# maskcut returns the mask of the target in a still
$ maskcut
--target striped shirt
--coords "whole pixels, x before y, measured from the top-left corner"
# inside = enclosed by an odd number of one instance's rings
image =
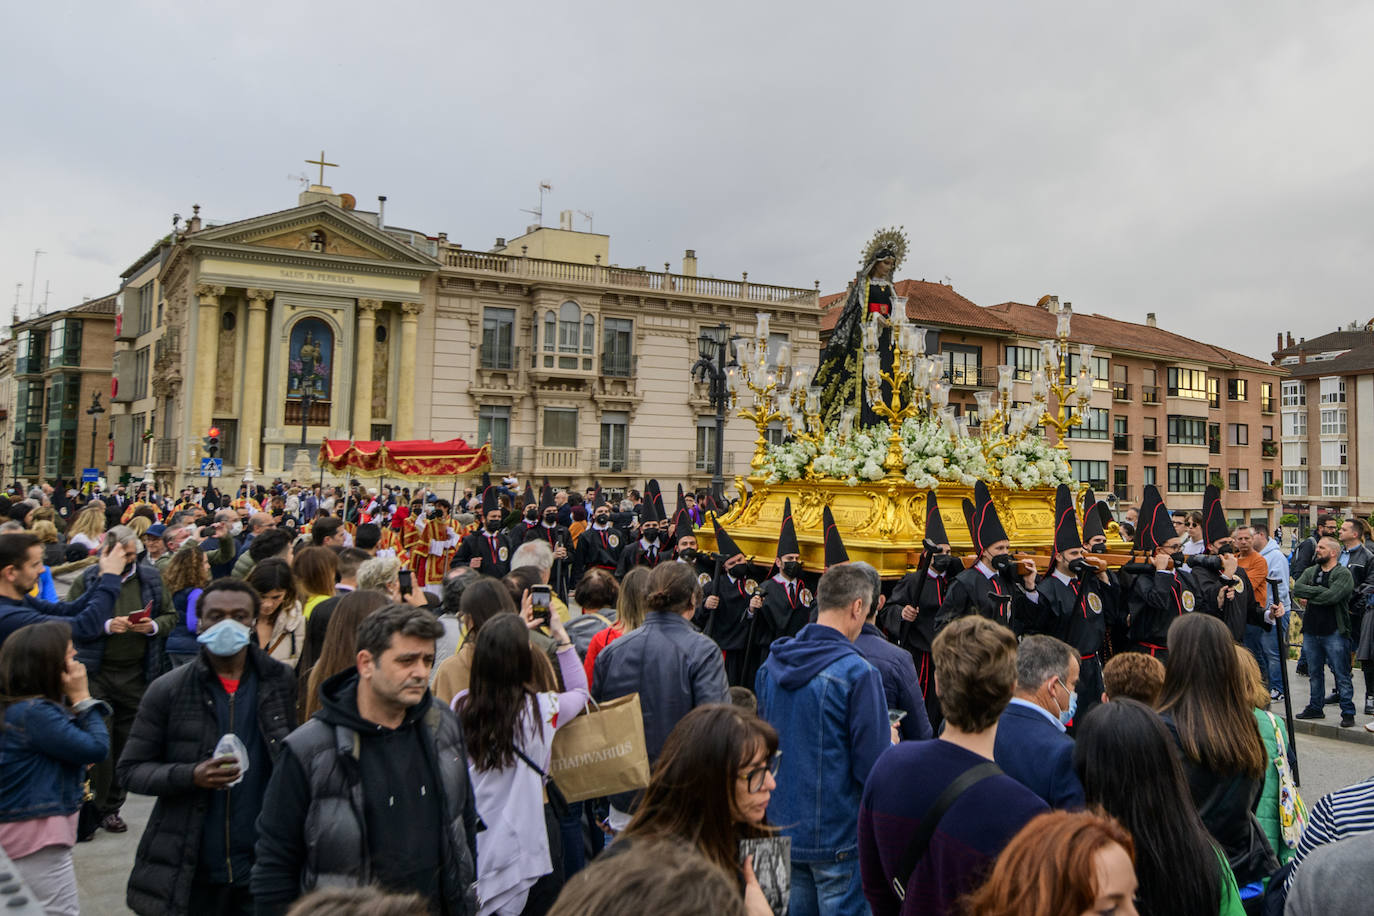
[[[1374,832],[1374,777],[1332,792],[1322,797],[1311,809],[1308,822],[1297,848],[1292,870],[1285,885],[1285,890],[1291,889],[1293,880],[1305,857],[1318,847],[1361,834]]]

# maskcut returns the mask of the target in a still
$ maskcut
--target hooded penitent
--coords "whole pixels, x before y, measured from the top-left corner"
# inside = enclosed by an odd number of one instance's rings
[[[1106,533],[1106,526],[1111,520],[1110,510],[1105,502],[1096,500],[1094,490],[1090,489],[1085,493],[1082,529],[1082,540],[1085,545],[1091,542],[1093,538]]]
[[[824,560],[827,569],[849,561],[849,557],[829,507],[825,505],[823,512]]]
[[[1067,485],[1059,484],[1056,493],[1055,526],[1054,537],[1054,552],[1062,556],[1068,549],[1082,548],[1083,544],[1079,534],[1077,518],[1072,495]]]
[[[1229,537],[1231,532],[1226,520],[1224,511],[1220,502],[1220,489],[1212,485],[1208,485],[1205,490],[1203,506],[1205,542],[1210,545],[1219,540]]]
[[[796,535],[790,502],[790,498],[785,499],[783,517],[781,525],[777,551],[777,556],[782,557],[791,554],[799,553],[799,546]]]
[[[973,502],[964,499],[963,507],[975,552],[981,556],[990,545],[1009,538],[1000,520],[986,484],[982,480],[976,482]]]
[[[926,498],[925,532],[924,539],[938,545],[950,543],[941,517],[935,492],[930,490]]]
[[[718,553],[722,559],[726,559],[743,554],[733,540],[717,520],[713,517],[713,523]]]
[[[1135,542],[1136,549],[1152,553],[1170,540],[1178,536],[1173,524],[1170,513],[1155,485],[1151,484],[1144,487],[1142,502],[1138,508],[1138,515]]]

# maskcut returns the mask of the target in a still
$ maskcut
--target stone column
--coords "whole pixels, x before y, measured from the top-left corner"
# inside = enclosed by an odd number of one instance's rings
[[[417,335],[419,314],[424,308],[423,303],[402,303],[402,334],[400,358],[399,387],[397,405],[395,438],[405,440],[414,438],[414,409]]]
[[[352,439],[370,439],[372,409],[376,313],[382,304],[378,299],[359,299],[357,305],[358,322],[355,346],[354,401],[352,415]]]
[[[263,419],[263,397],[265,381],[264,357],[268,345],[266,329],[267,304],[275,295],[271,290],[249,288],[246,292],[248,300],[248,312],[245,343],[245,374],[242,391],[238,464],[242,468],[251,464],[259,470],[263,470],[259,460]]]
[[[197,320],[197,348],[193,378],[194,390],[194,404],[191,437],[192,444],[199,443],[212,422],[217,378],[218,336],[220,321],[220,297],[225,294],[225,286],[197,283],[196,292],[199,304]]]

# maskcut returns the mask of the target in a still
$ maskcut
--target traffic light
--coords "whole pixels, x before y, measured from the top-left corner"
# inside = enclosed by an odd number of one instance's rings
[[[211,458],[217,457],[220,440],[219,441],[220,431],[218,427],[213,426],[207,431],[207,435],[203,439],[203,445],[207,455]]]

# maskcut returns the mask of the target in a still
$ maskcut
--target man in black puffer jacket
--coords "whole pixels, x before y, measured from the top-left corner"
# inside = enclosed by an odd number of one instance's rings
[[[252,888],[258,914],[283,914],[293,901],[316,887],[379,885],[387,890],[418,893],[427,900],[430,913],[446,916],[472,916],[478,911],[474,900],[477,816],[462,730],[457,717],[428,691],[428,683],[442,626],[429,610],[396,603],[370,614],[358,628],[357,665],[326,680],[321,687],[322,709],[285,740],[286,751],[273,773],[260,816]]]
[[[253,628],[261,601],[255,591],[241,580],[226,578],[208,585],[199,599],[198,637],[203,649],[194,663],[176,668],[148,686],[118,765],[118,776],[130,791],[159,797],[140,842],[127,890],[127,905],[138,914],[253,913],[250,887],[257,819],[281,746],[295,724],[296,673],[253,644]],[[247,766],[232,756],[214,754],[221,737],[233,733],[247,756]]]

